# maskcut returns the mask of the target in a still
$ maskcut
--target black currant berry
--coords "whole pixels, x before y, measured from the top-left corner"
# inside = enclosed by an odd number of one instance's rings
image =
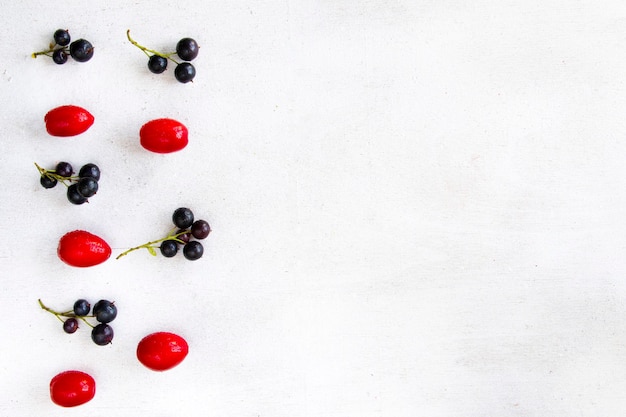
[[[176,234],[178,237],[178,239],[185,243],[188,243],[191,239],[192,236],[189,230],[185,229],[179,229],[176,233]]]
[[[75,318],[67,318],[63,323],[63,329],[66,333],[71,334],[76,332],[78,328],[78,320]]]
[[[77,183],[75,183],[67,187],[67,198],[72,204],[79,205],[83,204],[87,202],[87,198],[82,195],[78,190],[77,185],[78,187]]]
[[[54,33],[53,37],[56,44],[60,46],[66,46],[70,44],[71,38],[68,30],[64,29],[59,29],[54,32]]]
[[[98,322],[103,323],[108,323],[112,321],[116,318],[117,314],[117,308],[113,302],[106,300],[99,300],[94,306],[92,312]]]
[[[73,173],[73,168],[71,164],[67,162],[62,161],[57,164],[54,171],[57,175],[64,177],[70,177]]]
[[[186,83],[190,82],[195,78],[196,72],[195,68],[190,62],[184,62],[177,65],[175,69],[175,77],[178,81],[182,83]]]
[[[177,43],[176,50],[177,55],[184,61],[191,61],[197,57],[199,51],[199,47],[197,43],[194,39],[190,38],[183,38]]]
[[[201,258],[203,254],[203,246],[200,242],[196,241],[191,241],[183,246],[183,254],[186,259],[191,260],[197,260]]]
[[[42,175],[40,178],[40,183],[44,188],[48,189],[52,188],[56,186],[58,182],[55,178],[50,177],[46,175]]]
[[[177,254],[178,250],[178,244],[179,243],[174,240],[166,240],[161,243],[160,247],[160,251],[163,256],[168,258],[173,257]]]
[[[62,49],[56,49],[52,54],[52,58],[54,63],[61,65],[66,63],[68,59],[68,56],[66,52]]]
[[[80,299],[76,301],[75,302],[73,306],[73,312],[78,316],[84,316],[88,315],[91,307],[90,303],[86,300],[84,299]]]
[[[113,328],[109,325],[105,323],[100,323],[93,328],[91,334],[92,341],[96,344],[102,346],[108,345],[112,342],[114,335]]]
[[[96,164],[90,163],[83,165],[79,171],[78,177],[82,178],[89,177],[95,179],[97,182],[100,178],[101,172],[99,168]]]
[[[151,55],[148,62],[148,67],[151,72],[155,74],[161,74],[167,69],[168,59],[164,57],[157,55]]]
[[[88,198],[92,197],[97,193],[98,189],[98,181],[93,178],[89,177],[83,177],[85,178],[80,178],[76,184],[77,190],[83,197]]]
[[[192,224],[191,229],[191,233],[195,239],[204,239],[210,234],[211,230],[210,226],[208,222],[204,220],[197,220]]]
[[[194,221],[194,217],[193,212],[188,208],[182,207],[175,210],[172,216],[173,223],[180,229],[187,229],[192,225]]]
[[[94,48],[92,44],[88,41],[84,39],[80,39],[75,41],[70,44],[70,54],[75,61],[82,62],[86,62],[90,60],[93,56],[94,52]]]

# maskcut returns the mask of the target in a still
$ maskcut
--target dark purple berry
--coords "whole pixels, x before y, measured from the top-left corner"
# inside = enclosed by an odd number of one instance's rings
[[[75,41],[70,44],[70,54],[75,61],[82,62],[86,62],[90,60],[93,56],[94,52],[94,48],[92,44],[88,41],[84,39],[80,39]]]
[[[78,316],[84,316],[88,315],[91,307],[90,303],[86,300],[84,299],[80,299],[76,301],[75,302],[73,306],[73,312]]]
[[[67,318],[63,323],[63,329],[66,333],[71,334],[76,332],[78,328],[78,320],[75,318]]]
[[[92,197],[97,193],[98,189],[98,181],[93,178],[89,177],[80,178],[76,184],[78,193],[80,193],[83,197],[88,198]]]
[[[201,258],[203,254],[203,246],[200,242],[196,241],[192,241],[188,243],[183,247],[183,254],[185,258],[192,261],[197,260]]]
[[[155,74],[161,74],[167,69],[168,59],[158,55],[151,55],[148,62],[148,67],[151,72]]]
[[[178,228],[183,229],[190,228],[194,221],[194,217],[193,212],[188,208],[182,207],[175,210],[172,217],[173,222]]]
[[[182,83],[186,83],[191,82],[194,78],[196,74],[195,67],[191,63],[187,62],[182,62],[176,66],[174,75],[177,80]]]
[[[208,222],[204,220],[197,220],[192,224],[191,229],[191,233],[195,239],[204,239],[210,234],[211,230],[210,226]]]
[[[177,43],[176,50],[177,55],[184,61],[191,61],[197,57],[199,51],[199,47],[197,43],[194,39],[190,38],[183,38]]]
[[[109,325],[105,323],[100,323],[93,328],[91,334],[92,341],[96,344],[102,346],[108,345],[112,342],[114,335],[113,328]]]
[[[174,240],[169,239],[162,242],[160,246],[160,251],[163,256],[168,258],[173,257],[177,254],[178,250],[178,244],[179,243]]]
[[[79,176],[80,178],[89,177],[95,179],[97,182],[100,178],[101,172],[99,168],[96,164],[90,163],[83,165],[79,171],[78,177]]]
[[[55,178],[46,175],[42,175],[40,179],[40,183],[44,188],[48,189],[52,188],[56,186],[58,182]]]
[[[187,229],[179,229],[176,233],[178,239],[185,243],[187,243],[191,240],[192,236],[190,231]]]
[[[70,35],[68,30],[64,29],[59,29],[54,32],[54,33],[53,37],[56,44],[60,46],[66,46],[70,43],[71,39]]]
[[[106,300],[100,300],[94,304],[92,313],[95,317],[98,322],[103,323],[108,323],[112,321],[116,318],[117,314],[117,308],[113,302]]]
[[[77,187],[77,183],[75,183],[67,187],[67,198],[72,204],[79,205],[83,204],[87,202],[87,198],[85,197],[79,192]]]
[[[58,163],[57,164],[54,171],[55,175],[56,174],[63,177],[70,177],[73,173],[73,168],[71,164],[63,161]]]
[[[54,51],[53,50],[52,57],[53,61],[57,64],[61,65],[66,63],[68,59],[68,56],[64,49],[58,49]]]

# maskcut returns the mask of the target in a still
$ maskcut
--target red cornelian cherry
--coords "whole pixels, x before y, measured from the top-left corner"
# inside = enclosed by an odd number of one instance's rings
[[[75,136],[83,133],[89,129],[93,124],[95,119],[93,115],[83,108],[75,105],[64,105],[51,110],[45,115],[44,120],[47,132],[52,136],[61,137],[66,137]]]
[[[51,400],[56,404],[63,407],[73,407],[81,405],[89,401],[94,398],[96,390],[96,384],[94,378],[85,372],[74,370],[70,370],[58,374],[51,379],[50,386],[50,392]]]
[[[160,118],[145,123],[141,128],[139,133],[141,146],[152,152],[164,154],[179,151],[186,147],[188,143],[188,130],[183,124],[173,119],[167,118]]]
[[[148,368],[155,371],[163,371],[171,369],[179,364],[184,360],[188,353],[188,345],[184,338],[176,334],[168,332],[158,332],[147,335],[138,344],[136,354],[139,361]]]
[[[63,235],[59,242],[57,250],[58,257],[68,265],[76,267],[88,267],[100,264],[107,260],[111,254],[111,248],[105,240],[98,236],[83,230],[76,230]]]

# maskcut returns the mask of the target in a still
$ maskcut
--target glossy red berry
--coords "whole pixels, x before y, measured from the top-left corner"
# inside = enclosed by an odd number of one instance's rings
[[[85,132],[94,124],[94,116],[86,110],[80,107],[72,105],[64,105],[51,110],[45,115],[44,120],[47,132],[52,136],[63,137],[75,136]]]
[[[62,261],[71,266],[78,267],[88,267],[97,265],[107,260],[111,254],[111,249],[107,242],[98,236],[83,230],[76,230],[66,234],[60,239],[57,251],[58,256]]]
[[[84,404],[94,398],[96,389],[95,380],[88,374],[82,371],[70,370],[61,373],[53,377],[50,383],[50,395],[53,402],[58,405],[64,407],[73,407]]]
[[[160,153],[169,153],[181,150],[188,144],[188,130],[183,124],[175,120],[167,118],[163,118],[150,121],[143,125],[140,130],[140,145],[151,152]]]
[[[144,337],[138,344],[136,353],[139,361],[146,367],[155,371],[164,371],[173,368],[182,362],[188,354],[188,345],[184,338],[173,333],[165,332],[157,332]]]

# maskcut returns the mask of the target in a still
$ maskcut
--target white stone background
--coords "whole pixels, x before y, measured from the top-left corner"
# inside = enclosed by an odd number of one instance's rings
[[[0,263],[2,352],[0,356],[0,414],[9,416],[68,415],[330,417],[623,416],[626,409],[626,215],[626,6],[620,1],[444,1],[438,0],[228,1],[3,1],[0,73],[2,200]],[[214,227],[203,258],[195,263],[137,253],[87,269],[68,268],[56,256],[56,241],[67,231],[84,228],[105,238],[118,254],[126,248],[163,236],[168,230],[172,210],[187,205]],[[56,319],[38,308],[37,297],[61,310],[80,297],[115,299],[119,309],[112,346],[94,346],[85,327],[72,336],[63,334]],[[40,188],[34,162],[50,167],[60,160],[98,163],[103,170],[99,193],[88,206],[70,206],[61,190]],[[125,39],[127,28],[140,43],[169,51],[182,36],[195,37],[201,46],[193,85],[178,84],[171,71],[158,77],[147,72],[145,56]],[[148,372],[135,358],[136,343],[145,335],[161,329],[183,334],[191,346],[183,364],[165,373]],[[190,145],[179,153],[161,156],[144,151],[137,142],[140,125],[159,116],[178,119],[190,129]],[[53,405],[48,396],[49,378],[65,369],[84,369],[98,381],[97,396],[89,403],[70,411]],[[46,46],[56,28],[69,28],[73,37],[89,39],[97,48],[92,61],[61,66],[29,54]],[[42,116],[53,107],[72,103],[92,111],[97,121],[86,134],[66,140],[47,136]]]

